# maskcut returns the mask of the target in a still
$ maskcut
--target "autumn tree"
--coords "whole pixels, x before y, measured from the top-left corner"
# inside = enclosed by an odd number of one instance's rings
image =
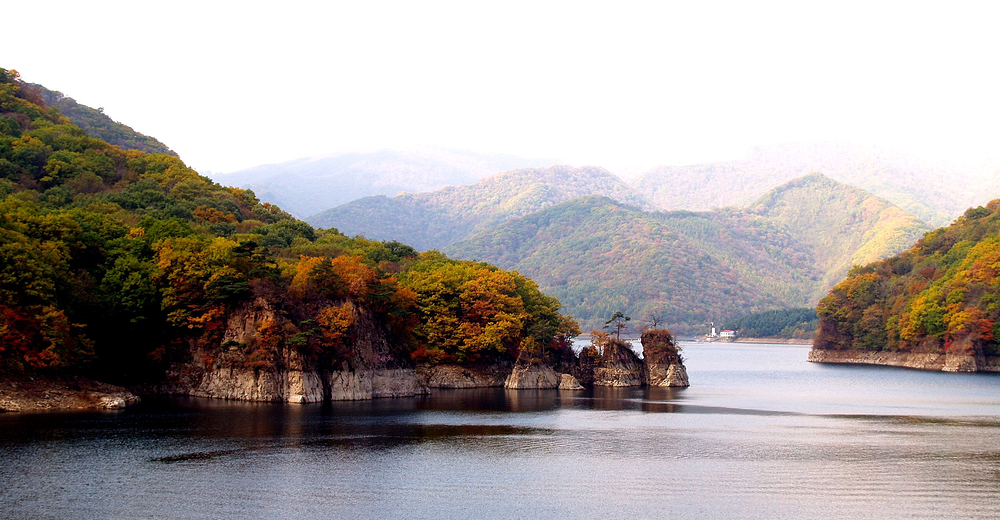
[[[620,311],[616,311],[609,320],[605,322],[604,328],[614,328],[615,330],[616,340],[620,340],[621,331],[627,327],[627,322],[631,320],[631,317],[625,315]]]

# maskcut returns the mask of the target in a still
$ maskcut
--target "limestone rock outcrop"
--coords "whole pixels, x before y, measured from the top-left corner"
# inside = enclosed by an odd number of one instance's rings
[[[645,364],[645,383],[650,386],[663,387],[688,387],[689,383],[687,373],[678,349],[671,334],[665,329],[646,330],[642,335],[641,340],[643,351],[643,360]]]
[[[275,312],[265,300],[259,299],[242,306],[230,315],[222,339],[222,346],[230,345],[219,352],[193,346],[190,362],[173,365],[167,373],[167,382],[155,390],[163,393],[238,400],[302,403],[411,396],[426,392],[418,382],[415,369],[393,358],[386,340],[376,324],[361,310],[356,310],[353,334],[356,342],[351,346],[352,358],[333,368],[321,369],[310,365],[298,350],[286,347],[275,354],[270,366],[262,367],[247,363],[256,341],[259,327],[264,323],[275,320]]]
[[[586,388],[581,385],[573,375],[564,373],[565,374],[561,374],[558,389],[563,390],[582,390]]]
[[[416,375],[419,385],[428,389],[433,388],[449,389],[470,388],[503,387],[511,370],[510,365],[480,365],[466,366],[450,364],[440,365],[419,365],[416,370]]]
[[[526,351],[522,351],[510,374],[505,381],[504,387],[510,389],[553,389],[558,387],[560,383],[560,378],[553,368],[530,354]]]
[[[590,384],[598,386],[622,387],[641,386],[645,383],[643,361],[632,349],[628,343],[612,338],[603,338],[600,342],[601,351],[594,346],[589,347],[583,350],[580,355],[579,381],[584,384]]]
[[[474,365],[441,364],[413,366],[408,354],[391,348],[384,328],[364,309],[345,304],[352,312],[349,335],[351,343],[339,355],[318,362],[315,353],[309,357],[300,349],[281,343],[276,347],[262,343],[263,330],[281,323],[281,318],[266,300],[261,298],[244,304],[230,313],[218,344],[206,346],[191,340],[189,360],[172,366],[167,372],[166,382],[147,391],[193,396],[239,400],[302,403],[412,396],[429,393],[429,389],[453,389],[499,387],[511,389],[549,389],[578,390],[587,385],[614,387],[651,386],[688,386],[687,375],[672,337],[666,330],[643,335],[645,359],[640,358],[628,343],[603,335],[577,356],[567,345],[562,351],[548,351],[546,356],[522,352],[515,363],[502,362]],[[120,406],[120,401],[108,401],[107,406]]]

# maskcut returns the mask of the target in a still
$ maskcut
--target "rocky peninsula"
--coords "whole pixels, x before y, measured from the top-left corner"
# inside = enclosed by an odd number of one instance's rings
[[[276,320],[276,310],[264,299],[247,302],[229,315],[220,342],[223,348],[191,342],[186,359],[170,364],[162,381],[129,389],[78,378],[67,381],[46,379],[10,381],[0,385],[0,411],[31,411],[57,409],[96,409],[121,408],[139,401],[135,394],[177,395],[246,401],[306,403],[414,396],[427,394],[439,389],[485,388],[582,390],[587,386],[629,387],[643,386],[688,387],[687,373],[673,337],[668,330],[647,330],[642,336],[643,356],[639,356],[629,344],[602,333],[596,334],[592,344],[576,355],[567,341],[558,348],[520,351],[514,363],[500,359],[490,363],[418,363],[400,356],[378,323],[362,308],[355,309],[350,334],[353,339],[348,356],[331,366],[319,366],[299,349],[287,346],[277,350],[268,367],[249,362],[263,324]]]
[[[643,357],[636,354],[628,343],[601,333],[577,356],[568,345],[545,351],[522,350],[513,364],[499,360],[493,363],[457,364],[415,364],[394,358],[390,346],[375,324],[360,314],[356,317],[352,354],[336,371],[310,368],[306,359],[296,349],[285,349],[273,370],[254,369],[238,362],[242,355],[238,346],[214,359],[195,348],[188,362],[174,365],[167,373],[167,382],[149,390],[155,393],[253,401],[301,403],[414,396],[440,389],[489,388],[582,390],[586,385],[621,387],[647,386],[689,387],[686,370],[672,335],[668,330],[649,330],[642,335]],[[223,341],[236,345],[251,343],[256,323],[268,320],[273,312],[264,301],[246,306],[230,317]]]

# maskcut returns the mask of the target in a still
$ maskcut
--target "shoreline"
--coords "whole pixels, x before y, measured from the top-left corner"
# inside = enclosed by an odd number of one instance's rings
[[[698,338],[684,339],[679,341],[703,344],[760,344],[783,345],[788,345],[811,346],[814,340],[806,339],[772,338],[739,338],[732,340],[723,340],[719,339],[710,341],[702,340]]]
[[[776,344],[799,345],[812,345],[815,340],[809,339],[783,338],[738,338],[733,342],[737,343],[756,344]]]
[[[80,377],[5,376],[0,378],[0,412],[28,412],[106,410],[121,409],[139,402],[140,398],[125,388]]]
[[[841,351],[812,349],[806,361],[817,363],[840,364],[855,364],[899,367],[926,371],[959,372],[964,373],[987,372],[1000,372],[1000,357],[978,357],[970,355],[957,355],[937,353],[888,352],[880,351]]]

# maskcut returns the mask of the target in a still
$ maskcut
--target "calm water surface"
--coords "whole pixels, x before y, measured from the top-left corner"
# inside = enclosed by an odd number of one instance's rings
[[[473,390],[440,392],[431,397],[317,405],[269,405],[190,399],[148,399],[140,406],[120,412],[0,415],[0,518],[664,518],[1000,518],[1000,376],[932,373],[880,367],[828,366],[806,363],[806,347],[684,344],[691,389],[598,389],[592,392]]]

